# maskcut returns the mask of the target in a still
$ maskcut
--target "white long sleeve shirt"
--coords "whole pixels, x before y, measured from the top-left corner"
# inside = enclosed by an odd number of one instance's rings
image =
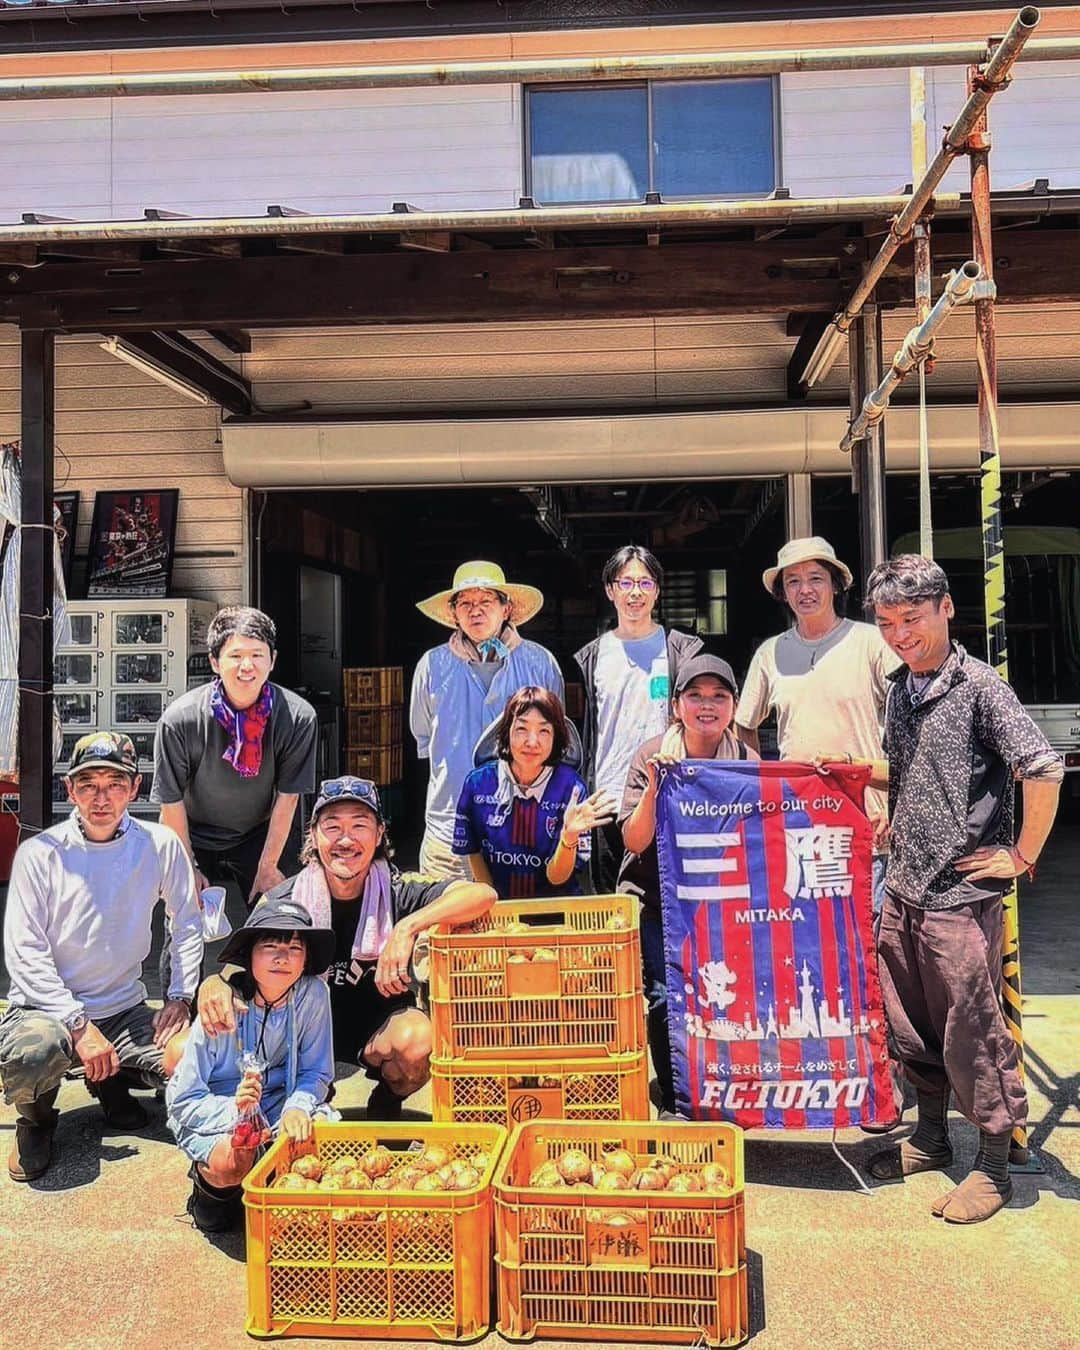
[[[125,816],[121,834],[106,843],[90,842],[83,834],[73,814],[65,821],[25,841],[15,853],[4,920],[5,960],[11,982],[10,1003],[35,1008],[63,1020],[83,1011],[92,1020],[117,1014],[144,1001],[148,995],[140,976],[150,951],[152,914],[159,900],[165,903],[171,955],[170,997],[193,997],[198,983],[203,941],[192,866],[177,836],[166,827]]]

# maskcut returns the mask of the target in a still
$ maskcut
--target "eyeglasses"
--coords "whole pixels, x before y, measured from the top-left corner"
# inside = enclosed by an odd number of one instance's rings
[[[497,594],[474,599],[458,598],[453,600],[452,607],[455,611],[459,610],[468,611],[476,610],[489,611],[501,606],[507,602]]]
[[[637,588],[644,594],[652,594],[657,588],[657,584],[654,579],[646,577],[644,578],[617,578],[613,584],[620,592],[627,594]]]

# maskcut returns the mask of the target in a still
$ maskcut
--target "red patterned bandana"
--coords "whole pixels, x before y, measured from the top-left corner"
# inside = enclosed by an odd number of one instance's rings
[[[215,720],[227,733],[232,741],[222,756],[243,778],[254,778],[259,774],[262,760],[264,734],[269,723],[273,706],[273,691],[269,680],[264,686],[255,704],[242,711],[235,710],[226,697],[221,678],[213,682],[211,693],[211,710]]]

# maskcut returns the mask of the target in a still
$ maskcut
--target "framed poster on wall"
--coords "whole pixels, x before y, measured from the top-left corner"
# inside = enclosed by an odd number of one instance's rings
[[[54,494],[54,503],[60,517],[59,524],[64,532],[60,544],[61,556],[65,586],[70,588],[71,580],[71,571],[74,554],[76,533],[78,522],[78,511],[80,495],[79,491],[63,491]]]
[[[100,491],[96,494],[90,542],[87,592],[89,597],[166,596],[169,589],[174,552],[178,499],[178,489],[142,489],[128,492]]]

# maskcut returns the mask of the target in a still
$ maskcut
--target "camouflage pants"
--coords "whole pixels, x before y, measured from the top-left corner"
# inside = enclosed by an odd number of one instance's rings
[[[0,1018],[0,1071],[6,1103],[26,1106],[58,1086],[68,1071],[82,1063],[74,1051],[71,1033],[60,1021],[38,1010],[12,1006]],[[120,1078],[130,1086],[159,1087],[166,1081],[162,1070],[162,1050],[153,1044],[152,1011],[144,1002],[115,1015],[95,1020],[95,1025],[115,1048],[121,1065]]]

